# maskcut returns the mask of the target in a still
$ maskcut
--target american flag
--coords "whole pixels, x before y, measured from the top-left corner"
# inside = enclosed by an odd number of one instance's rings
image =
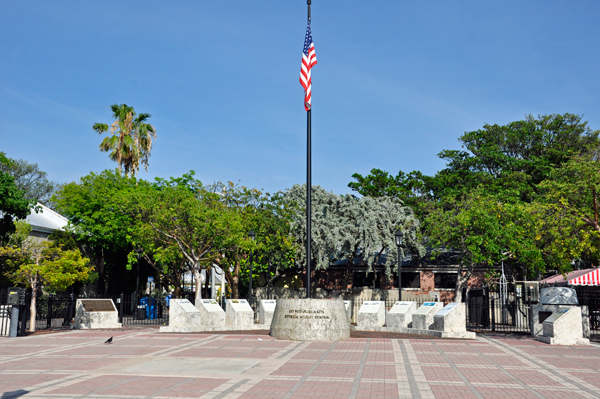
[[[305,110],[308,111],[311,109],[311,70],[313,66],[317,64],[317,62],[311,30],[310,24],[310,20],[309,18],[307,27],[302,58],[302,63],[300,77],[300,82],[305,91],[305,96],[304,100]]]

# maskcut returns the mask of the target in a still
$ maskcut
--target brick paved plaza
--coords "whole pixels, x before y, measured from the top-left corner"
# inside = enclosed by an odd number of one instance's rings
[[[525,337],[479,336],[478,341],[456,341],[435,339],[357,338],[335,343],[314,343],[276,340],[263,333],[247,334],[161,334],[156,330],[123,330],[119,331],[69,331],[14,339],[0,338],[0,398],[214,398],[490,398],[600,398],[600,348],[596,346],[582,347],[549,346]],[[114,335],[114,343],[106,346],[103,341]]]

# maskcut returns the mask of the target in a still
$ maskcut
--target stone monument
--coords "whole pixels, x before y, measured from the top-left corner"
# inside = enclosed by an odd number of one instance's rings
[[[247,300],[241,299],[228,299],[226,306],[226,326],[231,330],[248,330],[253,329],[254,321],[254,313]]]
[[[473,332],[467,332],[466,327],[466,304],[454,302],[448,304],[440,311],[434,315],[434,330],[438,331],[442,333],[440,336],[444,338],[460,338],[475,339],[477,335]]]
[[[112,299],[77,299],[76,306],[76,311],[73,325],[71,326],[75,329],[111,329],[122,328],[122,324],[119,321],[118,312]]]
[[[537,337],[543,334],[543,322],[561,307],[577,307],[579,303],[574,289],[566,287],[548,287],[542,289],[540,295],[540,303],[537,305],[532,305],[530,317],[531,336]],[[583,338],[589,338],[590,333],[589,314],[589,310],[587,306],[581,306]]]
[[[561,307],[543,322],[543,335],[537,337],[538,340],[552,345],[589,345],[589,339],[583,337],[583,330],[581,320],[582,316],[580,307]]]
[[[357,322],[357,329],[363,330],[367,330],[371,328],[376,328],[383,327],[385,323],[386,319],[386,315],[385,302],[381,301],[364,301],[358,313]]]
[[[270,326],[272,321],[273,316],[276,306],[276,300],[260,300],[259,309],[259,324],[266,325]]]
[[[443,308],[443,302],[426,302],[413,313],[412,318],[412,329],[423,330],[432,330],[434,326],[434,315],[438,312]]]
[[[338,341],[350,338],[350,322],[342,299],[291,299],[278,299],[271,324],[270,335],[280,339],[312,341]]]
[[[195,306],[200,312],[202,321],[203,330],[208,331],[215,331],[224,330],[225,326],[225,322],[226,316],[225,311],[221,307],[216,300],[212,299],[200,299],[196,301]]]
[[[407,328],[412,327],[412,318],[413,314],[416,309],[416,303],[411,301],[397,301],[387,314],[386,319],[386,324],[388,328],[392,328],[403,329]]]
[[[160,327],[159,332],[193,332],[204,331],[205,329],[202,322],[202,316],[200,310],[193,305],[188,299],[171,299],[169,302],[169,325]]]

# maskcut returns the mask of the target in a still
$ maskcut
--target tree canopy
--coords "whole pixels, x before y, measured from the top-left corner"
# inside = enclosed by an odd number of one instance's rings
[[[0,171],[6,173],[14,178],[14,182],[17,188],[24,192],[24,197],[34,203],[38,202],[48,204],[53,191],[57,188],[57,184],[48,180],[46,172],[40,170],[37,163],[30,163],[22,159],[10,161],[6,163],[0,162]],[[7,154],[1,153],[3,157]]]
[[[326,191],[320,185],[312,188],[312,255],[316,270],[327,268],[333,263],[344,259],[347,263],[345,286],[349,284],[355,263],[365,263],[369,272],[385,253],[386,275],[391,276],[393,266],[397,267],[397,249],[394,239],[395,230],[400,229],[404,237],[401,249],[404,253],[424,254],[424,250],[418,241],[419,221],[415,218],[411,208],[405,206],[398,199],[391,197],[365,197],[358,199],[349,195],[342,196]],[[306,220],[304,203],[306,196],[306,185],[295,185],[285,193],[285,200],[295,207],[296,211],[290,227],[291,233],[298,245],[297,263],[306,264]]]
[[[395,176],[374,168],[368,176],[354,174],[349,187],[361,195],[375,198],[391,195],[412,206],[421,222],[422,232],[429,240],[428,245],[458,249],[463,253],[457,286],[458,295],[475,264],[494,267],[504,260],[523,270],[523,278],[535,273],[542,273],[549,268],[562,272],[568,270],[572,261],[578,258],[597,259],[597,216],[595,212],[596,196],[597,164],[594,160],[600,147],[599,131],[590,129],[580,116],[567,113],[537,116],[527,115],[524,120],[512,122],[506,125],[485,124],[482,129],[464,133],[459,139],[465,150],[443,150],[438,156],[447,162],[446,167],[433,176],[427,176],[418,171],[407,173],[401,171]]]
[[[30,210],[33,206],[34,202],[26,197],[26,192],[18,187],[13,176],[6,172],[0,169],[0,244],[6,242],[10,234],[14,233],[16,229],[15,224],[15,219],[25,219],[28,215]],[[13,167],[15,161],[6,157],[4,153],[0,153],[0,163],[3,169],[5,168],[9,169]]]

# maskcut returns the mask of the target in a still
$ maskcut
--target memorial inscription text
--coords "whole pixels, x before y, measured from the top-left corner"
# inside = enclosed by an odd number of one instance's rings
[[[289,310],[289,314],[285,315],[285,318],[302,319],[330,319],[330,315],[324,315],[324,310],[297,310],[291,309],[293,310]]]

